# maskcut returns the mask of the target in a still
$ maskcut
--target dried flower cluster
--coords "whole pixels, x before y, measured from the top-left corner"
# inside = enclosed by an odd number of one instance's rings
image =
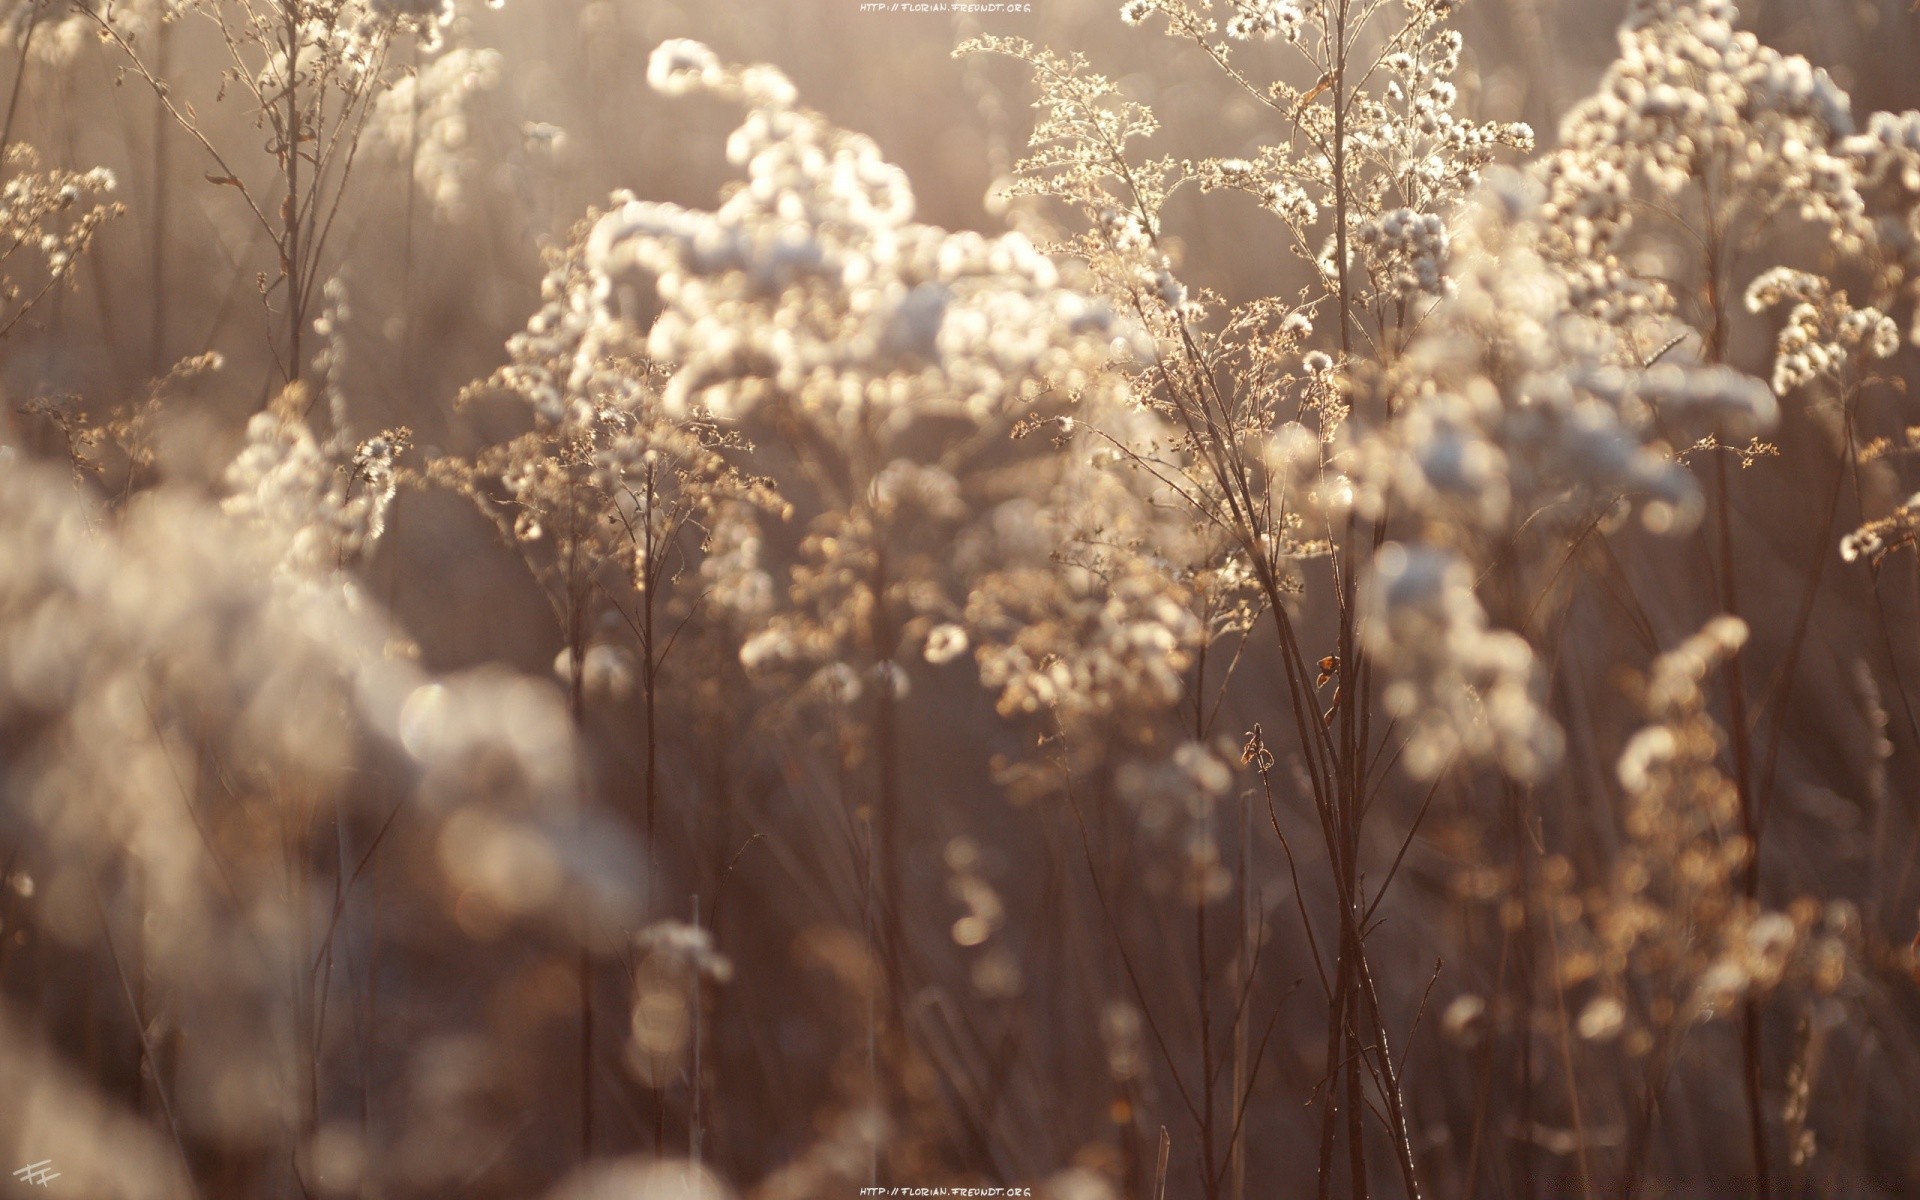
[[[38,154],[28,145],[13,145],[4,150],[6,181],[0,188],[0,263],[6,263],[4,277],[0,279],[0,335],[10,331],[37,305],[61,286],[71,282],[74,270],[102,225],[125,209],[105,199],[117,186],[112,172],[99,168],[78,172],[41,170]]]
[[[1129,0],[1105,16],[1136,65],[1100,38],[1054,51],[985,19],[955,51],[997,139],[999,68],[1032,94],[1034,123],[987,198],[995,229],[948,228],[955,198],[802,99],[794,78],[662,30],[735,19],[594,1],[567,12],[583,36],[478,40],[555,16],[433,0],[25,0],[0,13],[0,41],[22,64],[0,164],[0,910],[0,1146],[98,1196],[826,1198],[861,1190],[1027,1188],[1052,1198],[1450,1195],[1907,1194],[1916,973],[1911,582],[1889,567],[1920,535],[1906,376],[1920,329],[1920,114],[1856,112],[1839,64],[1770,49],[1726,0],[1633,0],[1592,94],[1567,106],[1548,153],[1510,106],[1553,107],[1531,64],[1489,61],[1554,17],[1440,0]],[[684,168],[711,150],[718,194],[643,175],[562,229],[503,194],[606,195],[626,163]],[[64,103],[101,122],[63,145],[113,169],[51,168]],[[121,109],[153,144],[117,159],[105,115]],[[660,144],[708,106],[732,132]]]
[[[367,137],[409,158],[415,182],[437,212],[456,210],[472,186],[477,164],[471,147],[469,111],[477,95],[500,87],[502,58],[498,51],[453,47],[379,95],[370,118]]]

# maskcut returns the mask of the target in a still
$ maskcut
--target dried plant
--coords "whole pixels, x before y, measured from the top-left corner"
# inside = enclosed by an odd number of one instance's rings
[[[266,135],[265,152],[272,176],[263,180],[248,152],[252,138],[224,145],[191,98],[179,95],[139,42],[139,32],[156,18],[140,5],[116,5],[110,0],[62,0],[126,58],[121,71],[147,83],[167,114],[198,146],[211,165],[206,182],[233,189],[276,254],[277,271],[260,275],[261,297],[282,331],[273,351],[283,379],[299,383],[308,371],[306,341],[320,290],[331,276],[327,254],[367,129],[383,99],[404,82],[412,95],[412,78],[393,69],[395,47],[409,37],[436,49],[456,10],[452,0],[172,0],[159,6],[158,21],[204,21],[212,26],[225,56],[216,92],[197,103],[224,103],[230,91],[240,97],[253,128]]]
[[[1021,1189],[1063,1200],[1124,1196],[1906,1195],[1920,1057],[1920,831],[1903,784],[1920,743],[1912,686],[1920,426],[1905,409],[1920,303],[1920,115],[1860,110],[1904,5],[1881,4],[1874,38],[1795,55],[1762,42],[1728,0],[1630,0],[1590,95],[1567,103],[1526,58],[1594,16],[1433,0],[1117,0],[1070,45],[1038,45],[1018,14],[969,14],[958,45],[999,173],[977,223],[924,113],[873,111],[875,137],[842,124],[834,74],[729,63],[733,15],[593,0],[486,16],[454,0],[27,0],[0,8],[0,46],[17,65],[0,144],[0,761],[0,1144],[90,1195],[829,1197],[865,1190]],[[1001,152],[999,91],[1033,101],[1022,152]],[[526,228],[611,190],[564,229]],[[253,279],[268,323],[234,321]],[[1560,122],[1544,151],[1520,115]]]
[[[102,225],[125,211],[121,205],[102,199],[116,188],[113,173],[97,168],[84,172],[42,171],[37,153],[29,145],[0,143],[4,148],[6,182],[0,192],[0,296],[0,338],[8,334],[59,287],[72,283],[75,269]]]

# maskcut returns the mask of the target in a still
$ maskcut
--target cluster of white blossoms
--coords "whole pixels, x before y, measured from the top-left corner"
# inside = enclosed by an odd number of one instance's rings
[[[396,488],[395,463],[405,435],[389,433],[355,444],[334,411],[335,429],[324,441],[316,437],[304,414],[309,393],[301,386],[284,392],[269,409],[256,414],[248,423],[245,446],[228,469],[226,481],[230,493],[223,506],[229,516],[252,524],[284,550],[280,568],[296,579],[328,579],[357,563],[381,534]]]
[[[1459,73],[1464,40],[1458,31],[1441,26],[1449,14],[1449,5],[1412,5],[1407,28],[1412,37],[1396,37],[1393,44],[1407,47],[1391,51],[1380,62],[1387,80],[1381,90],[1382,107],[1379,117],[1388,117],[1397,110],[1415,134],[1432,140],[1444,154],[1424,156],[1410,164],[1418,176],[1433,180],[1449,177],[1470,185],[1478,168],[1491,161],[1491,152],[1498,146],[1530,151],[1535,141],[1533,130],[1525,122],[1472,122],[1457,116],[1460,94],[1453,78]],[[1371,145],[1377,135],[1370,129],[1363,129],[1362,147]]]
[[[1856,184],[1869,211],[1874,243],[1901,273],[1901,291],[1913,310],[1910,338],[1920,344],[1920,110],[1898,113],[1876,112],[1869,117],[1865,131],[1845,140],[1840,147],[1856,173]]]
[[[1346,453],[1361,513],[1414,521],[1420,543],[1380,559],[1371,589],[1365,637],[1395,681],[1385,694],[1388,708],[1414,725],[1408,763],[1417,773],[1442,770],[1453,752],[1490,753],[1510,771],[1532,774],[1553,762],[1558,734],[1530,702],[1531,655],[1517,635],[1489,633],[1471,583],[1521,528],[1570,530],[1623,501],[1639,501],[1648,527],[1662,532],[1688,526],[1701,509],[1697,485],[1655,431],[1693,427],[1753,435],[1771,425],[1778,407],[1763,383],[1724,369],[1633,365],[1612,328],[1576,310],[1570,285],[1542,252],[1541,188],[1522,175],[1494,175],[1456,237],[1455,296],[1439,305],[1392,374],[1393,420],[1356,430]]]
[[[1591,165],[1606,163],[1671,194],[1700,181],[1728,191],[1765,184],[1781,188],[1811,212],[1828,205],[1851,211],[1844,166],[1835,155],[1837,141],[1854,132],[1848,97],[1824,71],[1761,44],[1751,32],[1733,28],[1737,10],[1730,0],[1638,0],[1619,34],[1620,52],[1592,97],[1575,107],[1565,122],[1565,154],[1588,157]]]
[[[1733,274],[1735,247],[1754,247],[1785,216],[1797,217],[1840,253],[1873,266],[1860,300],[1813,272],[1772,264],[1752,280],[1744,299],[1748,312],[1786,311],[1775,338],[1771,384],[1777,393],[1822,386],[1845,393],[1868,377],[1873,362],[1894,356],[1902,341],[1893,308],[1920,299],[1920,113],[1873,113],[1860,131],[1849,98],[1829,76],[1797,56],[1779,54],[1733,26],[1737,12],[1730,0],[1640,0],[1621,32],[1621,59],[1605,74],[1597,95],[1569,114],[1560,150],[1547,166],[1553,255],[1578,283],[1576,305],[1623,326],[1676,307],[1662,283],[1627,270],[1624,260],[1649,247],[1683,259],[1705,251],[1707,314],[1700,331],[1709,357],[1724,354],[1728,335],[1726,277]],[[1866,522],[1840,546],[1844,557],[1876,556],[1909,537],[1905,510]],[[1656,212],[1682,228],[1661,230]],[[1913,336],[1920,337],[1920,306],[1915,307]]]
[[[549,251],[540,307],[507,342],[508,363],[461,393],[462,407],[484,398],[511,398],[532,427],[468,458],[439,458],[428,464],[428,479],[466,496],[492,521],[544,589],[567,639],[555,658],[555,673],[584,699],[622,701],[634,690],[633,652],[602,634],[619,630],[628,602],[638,611],[684,620],[701,606],[671,589],[682,568],[696,561],[705,592],[717,606],[749,621],[764,613],[767,584],[757,562],[758,540],[740,507],[778,507],[767,488],[734,470],[722,453],[729,439],[707,421],[668,413],[660,400],[660,374],[644,355],[642,330],[606,305],[605,281],[585,265],[590,215],[569,244]],[[643,675],[651,688],[664,653],[646,625],[638,637],[650,665]]]
[[[298,30],[292,56],[301,68],[296,77],[301,86],[356,86],[382,74],[392,44],[403,35],[414,37],[429,52],[441,50],[463,4],[456,0],[283,0],[268,14],[243,0],[119,0],[106,4],[76,0],[33,0],[19,5],[0,27],[0,43],[23,40],[32,27],[35,54],[66,62],[88,41],[101,37],[114,42],[132,58],[157,26],[191,16],[205,19],[217,27],[237,72],[242,71],[262,109],[283,93],[289,56],[286,33],[289,23]],[[486,0],[486,8],[501,8],[504,0]]]
[[[798,105],[790,82],[771,67],[724,68],[698,43],[669,42],[654,52],[648,77],[665,92],[702,90],[743,102],[748,115],[728,143],[728,156],[748,179],[712,213],[631,200],[600,221],[588,252],[594,269],[619,280],[637,268],[650,275],[665,307],[647,343],[652,356],[677,368],[666,392],[668,404],[682,412],[699,403],[721,417],[744,415],[765,395],[778,395],[827,425],[902,409],[909,400],[981,416],[1000,411],[1027,380],[1045,377],[1073,386],[1101,362],[1119,327],[1106,309],[1061,286],[1055,265],[1017,233],[991,238],[916,224],[909,183],[868,138],[840,130]]]
[[[455,0],[364,0],[365,5],[374,15],[396,20],[411,20],[441,25],[450,24],[455,14]],[[498,3],[493,3],[491,7],[499,7]]]
[[[1707,681],[1746,643],[1750,631],[1740,619],[1722,615],[1654,661],[1646,678],[1642,700],[1650,722],[1631,737],[1618,758],[1617,773],[1628,802],[1625,826],[1630,848],[1611,881],[1613,903],[1592,905],[1606,959],[1623,964],[1632,956],[1644,956],[1679,970],[1674,977],[1682,1022],[1725,1016],[1740,996],[1773,989],[1792,971],[1821,992],[1832,992],[1846,971],[1848,916],[1803,899],[1784,913],[1767,911],[1740,894],[1739,875],[1747,869],[1755,848],[1739,830],[1739,797],[1722,768],[1722,735],[1707,710]]]
[[[1744,894],[1742,878],[1752,862],[1753,847],[1740,828],[1738,791],[1722,769],[1723,737],[1708,711],[1708,683],[1747,640],[1748,628],[1736,618],[1720,615],[1653,662],[1639,689],[1647,723],[1629,738],[1616,763],[1624,798],[1621,845],[1613,862],[1599,878],[1585,877],[1573,858],[1550,855],[1534,874],[1536,908],[1556,924],[1561,954],[1554,975],[1569,1007],[1578,1011],[1571,1026],[1586,1042],[1617,1043],[1632,1058],[1673,1054],[1694,1023],[1729,1017],[1743,997],[1763,994],[1791,980],[1816,995],[1831,995],[1845,977],[1858,917],[1844,901],[1824,906],[1804,897],[1782,911],[1768,911]]]
[[[1894,547],[1914,545],[1920,537],[1920,492],[1909,496],[1888,514],[1867,522],[1844,537],[1840,543],[1839,552],[1844,562],[1852,563],[1864,558],[1875,564]]]
[[[1648,525],[1663,530],[1685,523],[1698,506],[1697,487],[1655,433],[1655,422],[1753,435],[1772,425],[1778,407],[1764,384],[1729,370],[1664,364],[1636,367],[1612,328],[1577,311],[1569,284],[1542,251],[1541,189],[1521,175],[1495,176],[1464,226],[1454,268],[1460,293],[1437,309],[1397,370],[1404,396],[1389,427],[1368,433],[1355,447],[1363,510],[1419,514],[1434,538],[1463,546],[1484,545],[1552,507],[1561,510],[1560,521],[1577,521],[1624,498],[1645,500]]]
[[[335,838],[367,839],[403,797],[430,867],[397,873],[381,901],[390,911],[449,919],[457,895],[565,934],[586,905],[608,925],[632,919],[645,871],[621,827],[578,808],[583,789],[566,714],[552,689],[492,672],[434,679],[393,647],[395,633],[337,586],[289,586],[285,530],[226,514],[186,489],[160,485],[108,511],[77,491],[63,469],[8,458],[0,483],[0,737],[8,747],[8,826],[24,847],[9,871],[30,872],[39,884],[36,929],[109,979],[116,973],[109,914],[138,913],[142,984],[168,999],[154,1012],[184,1044],[170,1069],[196,1107],[207,1143],[252,1146],[279,1134],[303,1087],[283,1067],[311,1004],[312,949],[328,937],[333,906],[308,899],[349,884]],[[337,476],[304,449],[263,467],[261,507],[298,519],[311,491],[333,492]],[[315,875],[313,893],[289,883],[290,857]],[[45,1102],[38,1081],[29,1081],[22,1103]],[[312,827],[324,852],[302,840]]]
[[[364,15],[360,23],[363,30],[376,30],[381,26],[409,31],[419,35],[430,49],[439,49],[445,31],[452,26],[465,0],[345,0],[347,5],[364,7]],[[504,0],[485,0],[485,7],[498,10],[504,6]],[[341,0],[330,0],[338,5]]]
[[[1353,286],[1357,302],[1390,304],[1445,291],[1438,265],[1445,261],[1445,220],[1501,148],[1531,149],[1534,132],[1523,123],[1471,121],[1458,114],[1461,35],[1445,26],[1454,4],[1425,2],[1407,5],[1402,25],[1387,38],[1390,45],[1366,77],[1382,81],[1377,90],[1354,90],[1340,133],[1350,159],[1344,179],[1337,180],[1326,149],[1335,140],[1334,116],[1324,84],[1306,92],[1278,82],[1262,97],[1320,153],[1301,154],[1295,146],[1265,146],[1253,158],[1213,159],[1179,165],[1177,174],[1207,189],[1230,188],[1249,192],[1287,224],[1300,245],[1318,246],[1312,257],[1329,287],[1339,274],[1337,236],[1314,226],[1344,195],[1352,253],[1365,254],[1369,287]],[[1330,80],[1331,64],[1320,60],[1333,43],[1326,12],[1289,2],[1235,4],[1226,32],[1236,40],[1284,35]],[[1154,0],[1130,6],[1123,15],[1137,25],[1156,13],[1165,16],[1167,36],[1206,45],[1225,59],[1230,45],[1213,43],[1214,20],[1196,0]],[[1158,180],[1142,187],[1137,176],[1132,183],[1156,201],[1163,186]],[[1011,44],[982,44],[1038,62]],[[1173,165],[1151,164],[1139,174],[1149,179]],[[1131,135],[1151,133],[1151,124],[1140,120]],[[1044,127],[1035,136],[1056,136]]]
[[[1717,228],[1758,227],[1787,212],[1826,230],[1841,244],[1857,245],[1868,229],[1846,146],[1854,128],[1848,97],[1827,74],[1798,57],[1779,53],[1733,25],[1737,12],[1730,0],[1637,0],[1619,35],[1620,52],[1593,95],[1572,109],[1563,124],[1562,147],[1548,163],[1549,211],[1566,240],[1562,255],[1571,263],[1587,263],[1590,299],[1595,305],[1623,300],[1630,308],[1659,293],[1632,279],[1616,259],[1645,189],[1658,199],[1653,211],[1665,211],[1684,193],[1693,196]]]
[[[100,167],[81,172],[40,169],[40,158],[30,146],[20,144],[5,148],[5,164],[9,176],[0,190],[0,248],[5,250],[6,271],[0,275],[0,332],[13,323],[40,298],[70,277],[74,266],[87,249],[101,226],[123,210],[106,199],[118,186],[112,171]]]
[[[324,286],[327,307],[314,327],[324,346],[314,360],[321,376],[317,394],[305,383],[290,387],[248,421],[244,446],[226,470],[226,515],[251,525],[272,545],[281,548],[280,575],[288,582],[340,588],[351,603],[363,600],[350,574],[384,532],[386,516],[396,493],[398,461],[411,435],[402,427],[356,443],[346,419],[347,399],[342,384],[346,354],[345,327],[350,314],[345,283],[337,276]],[[307,416],[314,407],[324,410],[331,428],[324,439],[316,435]]]
[[[1137,464],[1165,443],[1149,409],[1126,404],[1127,413],[1100,413],[1083,404],[1055,461],[969,527],[954,547],[956,561],[975,579],[963,615],[984,685],[995,697],[999,713],[1041,733],[1043,760],[1003,771],[1003,782],[1021,799],[1057,795],[1075,779],[1111,775],[1116,795],[1140,818],[1142,833],[1172,852],[1155,864],[1173,864],[1177,875],[1156,874],[1149,886],[1217,900],[1220,855],[1211,816],[1232,782],[1225,766],[1211,750],[1192,744],[1192,676],[1212,640],[1243,630],[1252,617],[1234,608],[1240,576],[1229,570],[1207,573],[1178,566],[1208,562],[1213,547],[1185,520],[1174,496]]]
[[[1232,787],[1231,773],[1214,749],[1192,742],[1192,674],[1210,642],[1250,623],[1251,615],[1233,608],[1240,579],[1231,569],[1211,573],[1185,570],[1176,564],[1206,562],[1211,547],[1182,517],[1174,496],[1136,464],[1154,451],[1157,426],[1148,410],[1127,404],[1128,415],[1098,413],[1096,401],[1079,406],[1053,461],[965,529],[954,545],[954,560],[973,581],[960,625],[935,627],[928,635],[927,655],[950,653],[963,628],[974,650],[981,684],[994,695],[1000,715],[1037,731],[1048,750],[1039,762],[1007,767],[1001,779],[1017,799],[1056,796],[1077,778],[1111,777],[1115,798],[1130,806],[1144,835],[1169,852],[1152,856],[1150,887],[1205,901],[1220,899],[1224,879],[1213,811]]]
[[[1209,634],[1197,611],[1201,586],[1176,564],[1203,562],[1208,545],[1181,516],[1170,489],[1138,465],[1170,446],[1169,431],[1156,413],[1119,391],[1082,394],[1067,415],[1022,432],[1030,443],[1053,434],[1051,453],[1001,481],[989,492],[979,518],[966,524],[952,546],[952,562],[971,582],[959,627],[970,638],[983,682],[1007,717],[1038,717],[1046,727],[1062,730],[1088,755],[1146,740],[1162,755],[1168,747],[1149,730],[1186,695],[1187,675]]]
[[[1374,221],[1363,224],[1355,232],[1355,240],[1369,256],[1369,266],[1377,276],[1387,278],[1390,291],[1400,299],[1411,299],[1422,294],[1445,294],[1446,286],[1442,273],[1448,252],[1449,238],[1445,222],[1439,215],[1402,208],[1387,212]]]
[[[960,49],[1007,54],[1033,67],[1042,111],[1011,191],[1073,203],[1094,223],[1069,249],[1085,258],[1106,291],[1140,317],[1160,347],[1155,364],[1132,379],[1153,417],[1184,436],[1108,431],[1113,457],[1168,485],[1161,504],[1196,507],[1220,530],[1249,519],[1238,488],[1261,496],[1259,522],[1227,564],[1264,592],[1254,610],[1283,604],[1299,560],[1325,555],[1347,512],[1381,512],[1393,487],[1395,515],[1415,511],[1436,530],[1466,513],[1464,538],[1435,537],[1433,557],[1397,548],[1389,558],[1407,572],[1397,588],[1371,588],[1381,650],[1407,649],[1396,711],[1418,743],[1407,759],[1432,774],[1461,752],[1493,758],[1532,774],[1554,758],[1556,733],[1533,700],[1532,657],[1519,637],[1493,633],[1472,591],[1473,571],[1448,569],[1443,559],[1507,525],[1545,480],[1515,497],[1505,476],[1539,449],[1584,434],[1594,445],[1565,451],[1576,467],[1663,487],[1678,506],[1685,488],[1643,455],[1595,467],[1610,427],[1580,409],[1609,407],[1581,392],[1540,413],[1509,413],[1508,379],[1485,379],[1507,344],[1477,356],[1489,331],[1540,357],[1530,386],[1544,391],[1570,357],[1574,330],[1555,327],[1567,290],[1542,294],[1489,273],[1455,306],[1447,270],[1455,255],[1450,218],[1502,148],[1530,148],[1533,131],[1520,124],[1472,121],[1458,114],[1462,38],[1444,25],[1452,4],[1414,3],[1396,11],[1372,65],[1337,92],[1331,10],[1292,5],[1235,5],[1232,32],[1258,33],[1270,16],[1323,80],[1310,90],[1279,83],[1254,93],[1298,133],[1288,143],[1197,162],[1130,159],[1131,145],[1158,131],[1152,114],[1078,56],[1064,57],[1013,40],[982,38]],[[1191,184],[1205,191],[1240,191],[1277,216],[1320,275],[1317,301],[1253,301],[1212,322],[1220,298],[1182,288],[1160,246],[1161,207],[1175,188]],[[1316,326],[1366,339],[1390,362],[1434,319],[1433,304],[1450,313],[1405,376],[1431,371],[1424,396],[1411,385],[1378,430],[1350,425],[1350,364],[1310,342]],[[1017,658],[1018,638],[994,657],[1016,708],[1113,691],[1080,686],[1069,649]],[[1215,7],[1188,0],[1151,0],[1122,12],[1131,23],[1163,19],[1166,36],[1202,47],[1219,61],[1244,52],[1216,39]],[[1202,597],[1173,590],[1209,576],[1153,567],[1142,554],[1141,591],[1173,609],[1206,608]],[[1190,665],[1210,636],[1201,622],[1164,626],[1168,658]],[[1154,529],[1146,539],[1165,560],[1193,564],[1206,548]],[[1101,644],[1082,625],[1037,638],[1044,647]],[[1130,575],[1102,559],[1103,595],[1121,597]],[[1550,336],[1544,347],[1529,344],[1525,319]],[[1434,648],[1451,652],[1450,662],[1414,660]],[[1331,213],[1345,212],[1346,230],[1325,228]],[[1345,162],[1337,172],[1330,147],[1340,144]],[[1137,546],[1110,531],[1106,544]]]
[[[391,20],[376,20],[363,13],[344,22],[338,4],[320,12],[304,7],[294,10],[300,18],[297,34],[290,41],[276,29],[270,36],[264,28],[248,28],[244,51],[237,45],[230,51],[237,63],[258,62],[247,84],[254,102],[262,112],[273,112],[272,98],[285,95],[290,87],[312,86],[351,93],[374,84],[380,48],[397,27]],[[224,8],[228,0],[194,0],[194,5],[227,30],[235,17]]]
[[[1362,632],[1367,648],[1387,670],[1388,681],[1380,696],[1386,712],[1407,726],[1404,762],[1409,773],[1427,779],[1470,761],[1490,761],[1515,778],[1535,780],[1556,763],[1562,747],[1561,731],[1539,703],[1534,656],[1526,640],[1516,633],[1491,628],[1476,593],[1474,568],[1462,557],[1433,547],[1387,543],[1377,554],[1371,576],[1361,592]]]
[[[1295,43],[1300,38],[1305,18],[1299,0],[1237,0],[1235,15],[1229,19],[1225,27],[1226,36],[1239,40],[1269,39],[1278,36]]]
[[[1124,711],[1151,712],[1167,709],[1180,700],[1200,631],[1197,621],[1159,574],[1139,568],[1117,578],[1086,578],[1084,586],[1057,595],[1058,586],[1012,569],[997,576],[992,585],[976,591],[969,602],[969,620],[998,636],[985,640],[979,651],[982,683],[999,694],[1001,710],[1008,715],[1047,712],[1062,720],[1092,722]]]
[[[1441,267],[1447,256],[1446,222],[1502,148],[1525,151],[1534,147],[1534,133],[1525,123],[1472,121],[1458,114],[1460,95],[1453,78],[1459,73],[1463,40],[1459,32],[1444,26],[1451,4],[1410,4],[1404,33],[1393,38],[1396,48],[1380,62],[1385,81],[1378,95],[1359,93],[1347,137],[1360,164],[1361,208],[1350,215],[1352,238],[1366,255],[1373,286],[1390,298],[1404,301],[1418,294],[1445,294]],[[1325,207],[1333,194],[1330,176],[1322,185],[1326,190]]]
[[[726,984],[733,977],[733,963],[716,948],[712,933],[706,928],[676,920],[656,921],[635,934],[632,940],[630,1026],[626,1058],[630,1070],[650,1087],[664,1088],[687,1067],[686,1060],[700,1049],[702,1013],[706,1004],[705,989]],[[706,1194],[685,1191],[686,1181],[675,1179],[673,1195]],[[644,1189],[635,1195],[654,1194],[652,1189]],[[716,1186],[711,1195],[722,1195]]]
[[[541,304],[524,326],[507,340],[508,361],[489,382],[525,402],[541,427],[590,426],[604,410],[632,412],[648,403],[649,375],[643,366],[639,330],[604,304],[604,287],[587,268],[579,245],[552,255],[541,283]]]
[[[634,935],[634,947],[638,956],[651,966],[691,976],[704,977],[716,983],[727,983],[733,976],[733,963],[716,948],[711,930],[676,920],[662,920],[649,925]]]
[[[437,213],[450,213],[459,207],[480,164],[471,142],[470,109],[478,95],[499,88],[503,58],[497,50],[457,48],[441,54],[382,93],[376,101],[366,131],[369,138],[394,153],[410,157],[416,185]]]
[[[1748,311],[1756,313],[1791,303],[1786,323],[1777,335],[1772,387],[1780,395],[1821,378],[1839,379],[1847,367],[1867,359],[1886,359],[1898,352],[1902,341],[1894,319],[1872,306],[1853,307],[1845,291],[1836,289],[1824,277],[1782,266],[1765,271],[1752,282],[1745,297]]]
[[[668,94],[703,91],[740,101],[747,114],[726,149],[748,178],[711,213],[627,199],[597,222],[586,249],[609,310],[651,290],[663,307],[644,338],[648,357],[672,369],[661,396],[665,412],[749,430],[771,428],[813,481],[829,481],[789,572],[786,604],[769,613],[771,578],[760,562],[761,538],[741,526],[727,532],[713,576],[758,631],[741,647],[740,660],[755,674],[803,681],[791,695],[843,705],[864,697],[904,698],[909,660],[950,661],[972,645],[959,596],[972,589],[972,574],[944,551],[978,513],[992,510],[990,477],[964,439],[1000,442],[1032,405],[1093,386],[1127,331],[1108,308],[1065,286],[1053,261],[1018,234],[989,237],[917,224],[908,180],[867,138],[842,130],[799,105],[790,82],[770,67],[728,68],[699,43],[672,40],[655,50],[648,79]]]

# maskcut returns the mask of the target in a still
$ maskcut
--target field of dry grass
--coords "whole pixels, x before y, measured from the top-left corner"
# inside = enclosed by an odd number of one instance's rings
[[[1920,19],[1904,1],[1054,0],[910,10],[855,0],[0,0],[0,1172],[0,1190],[123,1199],[835,1200],[862,1195],[1032,1195],[1054,1199],[1906,1197],[1920,1191],[1920,420],[1909,392],[1920,325]]]

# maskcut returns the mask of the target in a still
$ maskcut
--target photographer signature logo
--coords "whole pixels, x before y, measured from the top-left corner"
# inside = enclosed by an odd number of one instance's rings
[[[51,1170],[53,1160],[44,1160],[18,1169],[13,1174],[27,1184],[48,1187],[52,1180],[59,1177],[59,1172]]]

